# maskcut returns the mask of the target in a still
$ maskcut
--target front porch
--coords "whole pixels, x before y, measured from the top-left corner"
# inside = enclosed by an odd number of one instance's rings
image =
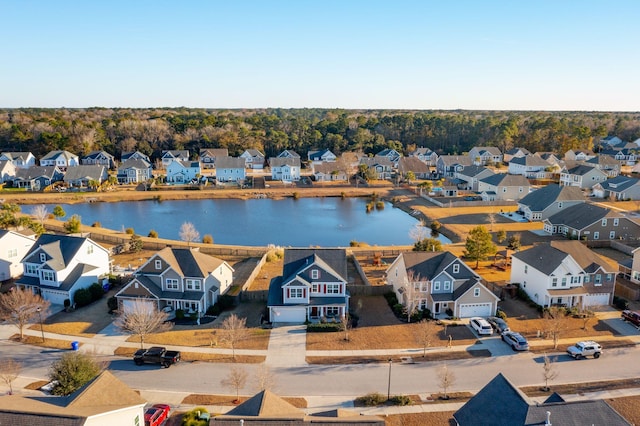
[[[582,287],[577,287],[564,290],[548,290],[548,294],[544,296],[543,307],[557,306],[569,308],[576,307],[583,307],[583,303],[584,297],[589,293]]]

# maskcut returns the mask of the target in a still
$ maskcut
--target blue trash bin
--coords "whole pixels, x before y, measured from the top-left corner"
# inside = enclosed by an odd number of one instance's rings
[[[71,349],[75,351],[77,351],[79,348],[79,343],[78,341],[75,341],[71,342]]]

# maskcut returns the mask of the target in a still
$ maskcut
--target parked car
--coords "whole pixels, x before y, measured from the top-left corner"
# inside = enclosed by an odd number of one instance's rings
[[[588,356],[592,356],[597,359],[599,358],[602,352],[602,347],[597,343],[593,341],[580,341],[574,345],[567,348],[569,355],[576,359],[580,359],[584,358]]]
[[[628,310],[624,310],[623,312],[622,310],[621,316],[623,320],[629,322],[635,326],[640,328],[640,314],[637,312],[632,311]]]
[[[519,333],[510,331],[506,331],[501,335],[502,340],[511,346],[514,351],[525,351],[529,350],[529,344],[527,340]]]
[[[501,318],[493,316],[487,318],[487,321],[493,328],[497,333],[501,334],[505,332],[510,330],[507,323]]]
[[[136,365],[141,365],[145,363],[159,364],[168,369],[171,365],[180,361],[181,355],[179,351],[168,351],[163,347],[152,347],[148,349],[141,349],[135,352],[133,359]]]
[[[480,335],[489,335],[493,334],[493,329],[489,323],[485,319],[478,317],[471,318],[469,323],[472,328]]]
[[[170,411],[170,406],[166,404],[156,404],[145,410],[144,417],[145,426],[160,426],[168,419]]]

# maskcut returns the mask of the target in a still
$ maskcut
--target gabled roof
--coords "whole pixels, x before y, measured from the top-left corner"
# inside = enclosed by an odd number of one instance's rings
[[[605,258],[599,255],[580,242],[575,240],[557,240],[555,241],[551,241],[551,246],[559,250],[572,256],[572,257],[580,266],[586,272],[593,272],[599,267],[607,272],[612,273],[617,271],[617,264],[613,263]]]
[[[527,155],[522,157],[515,157],[510,160],[510,163],[531,167],[541,167],[545,168],[551,166],[551,164],[543,158],[536,155]]]
[[[584,164],[580,164],[569,168],[566,172],[566,173],[572,175],[583,176],[594,171],[595,170],[599,172],[600,173],[605,174],[594,166],[592,166]]]
[[[585,163],[590,164],[592,164],[602,166],[620,167],[620,162],[614,158],[608,155],[598,155],[595,157],[585,161]]]
[[[301,410],[286,401],[277,395],[268,390],[263,390],[227,413],[227,415],[236,416],[267,417],[272,417],[303,418],[305,413]]]
[[[120,170],[124,170],[132,168],[135,169],[144,169],[144,170],[148,169],[152,167],[150,163],[143,159],[133,158],[131,158],[126,160],[120,165],[118,169]]]
[[[524,426],[545,425],[547,418],[547,412],[549,412],[549,419],[552,425],[573,426],[596,425],[630,425],[632,424],[623,417],[609,405],[605,400],[594,400],[552,403],[529,406]]]
[[[132,151],[130,152],[123,152],[121,155],[121,161],[125,161],[133,157],[134,158],[142,158],[148,161],[149,161],[149,157],[145,154],[139,151]]]
[[[67,161],[74,158],[78,158],[78,156],[77,155],[65,150],[54,150],[45,155],[41,160],[51,160],[56,159],[61,157],[66,159]]]
[[[32,167],[16,169],[16,173],[15,178],[19,180],[28,180],[35,179],[41,177],[46,177],[51,179],[58,173],[61,171],[55,166],[30,166]]]
[[[161,258],[179,274],[184,277],[193,277],[204,278],[219,267],[225,262],[220,259],[203,253],[195,249],[166,247],[158,252],[148,261],[151,262],[156,256]]]
[[[206,156],[211,157],[216,157],[228,156],[228,149],[226,148],[202,148],[199,152],[200,157]]]
[[[481,179],[482,183],[483,182],[493,186],[514,187],[529,187],[530,185],[528,180],[524,176],[517,174],[508,174],[500,173]]]
[[[404,252],[400,254],[404,261],[405,267],[408,273],[412,272],[415,278],[420,277],[421,279],[430,280],[434,278],[454,262],[459,259],[453,254],[447,251],[441,252],[415,252]],[[462,261],[460,271],[456,276],[455,279],[473,278],[477,277]]]
[[[323,155],[328,154],[330,154],[334,156],[336,156],[327,148],[323,148],[325,149],[317,150],[310,150],[308,153],[308,158],[311,160],[321,160]]]
[[[102,156],[112,160],[114,159],[114,156],[105,151],[101,150],[102,151],[93,151],[86,155],[81,158],[84,159],[93,159]]]
[[[472,165],[473,161],[469,155],[443,155],[438,157],[438,162],[442,162],[446,166],[450,166],[458,164],[464,166],[468,166]]]
[[[217,169],[237,169],[239,168],[244,170],[246,163],[244,158],[232,157],[227,156],[225,157],[217,157],[215,165]]]
[[[270,167],[281,167],[286,165],[294,167],[300,167],[301,164],[300,157],[274,157],[269,159],[269,163]]]
[[[184,168],[200,168],[200,164],[199,161],[181,160],[175,159],[175,158],[170,161],[168,168],[169,167],[173,165],[179,165]]]
[[[88,238],[65,235],[42,234],[24,257],[23,261],[40,264],[40,258],[29,259],[36,251],[41,251],[47,254],[47,258],[46,265],[53,270],[61,270],[65,268],[74,257],[84,243]]]
[[[101,165],[81,165],[69,168],[65,174],[64,181],[66,182],[83,179],[100,181],[106,173],[105,166]]]
[[[162,153],[162,158],[181,158],[188,159],[189,157],[189,151],[187,150],[163,150]]]
[[[502,153],[500,149],[496,147],[488,146],[484,146],[486,147],[475,147],[471,149],[474,150],[478,152],[482,155],[488,154],[491,155],[502,155]]]
[[[259,157],[264,158],[264,154],[263,154],[259,151],[256,149],[246,149],[242,155],[248,154],[251,157]]]
[[[525,154],[523,155],[527,156],[531,154],[531,152],[525,148],[519,147],[515,147],[506,151],[505,154],[510,155],[514,155],[520,153]]]
[[[587,203],[580,203],[566,208],[546,219],[552,224],[557,225],[565,225],[578,230],[582,229],[606,217],[611,211],[610,209]],[[617,214],[616,217],[623,217],[623,214]]]
[[[606,260],[595,253],[579,241],[573,240],[567,240],[565,241],[554,241],[538,244],[531,248],[520,252],[514,253],[512,257],[520,260],[526,264],[542,272],[546,275],[550,275],[563,261],[569,255],[586,273],[593,273],[600,267],[606,272],[614,273],[618,267],[609,264]]]
[[[399,173],[404,174],[408,173],[409,171],[420,174],[424,174],[429,173],[429,166],[416,157],[400,157],[398,165],[398,169]]]
[[[364,164],[371,168],[371,167],[382,166],[380,167],[392,168],[393,164],[391,160],[387,157],[379,156],[373,157],[360,157],[360,164]]]
[[[599,183],[602,188],[614,192],[621,192],[633,186],[638,184],[640,181],[639,179],[626,176],[620,175],[613,178],[611,178]]]
[[[463,167],[461,171],[458,172],[458,175],[461,175],[469,177],[475,177],[481,174],[488,176],[493,174],[493,171],[483,166],[475,165],[468,165]]]
[[[416,150],[411,153],[412,156],[425,155],[431,155],[436,153],[429,148],[425,147],[418,147]]]
[[[335,172],[339,172],[339,167],[338,163],[334,162],[327,162],[323,161],[323,162],[315,164],[313,164],[313,171],[315,175],[315,173],[330,174],[335,171]]]
[[[296,152],[292,150],[285,150],[283,151],[277,155],[278,158],[287,157],[301,158],[300,157],[300,155]]]
[[[542,211],[555,202],[564,201],[578,201],[583,202],[587,200],[580,188],[572,186],[561,186],[557,184],[549,184],[528,194],[519,201],[519,204],[528,206],[531,211]]]
[[[345,249],[285,249],[284,255],[283,276],[285,280],[298,272],[304,266],[320,260],[323,262],[346,281],[348,276],[347,272],[347,258]]]
[[[4,156],[10,160],[13,161],[20,159],[23,161],[28,161],[29,157],[33,157],[33,154],[30,152],[1,152],[0,156]]]

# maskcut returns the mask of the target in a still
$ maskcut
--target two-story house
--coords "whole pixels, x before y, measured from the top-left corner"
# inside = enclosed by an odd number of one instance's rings
[[[526,196],[529,192],[530,185],[528,180],[523,175],[501,174],[494,174],[494,175],[481,179],[478,183],[477,191],[480,192],[484,201],[494,201],[519,200]]]
[[[300,180],[301,167],[300,158],[298,157],[274,157],[269,160],[269,163],[271,170],[272,179],[276,181],[291,182]]]
[[[521,175],[529,179],[548,179],[552,178],[554,171],[554,166],[542,158],[536,155],[528,155],[521,157],[515,157],[510,160],[508,167],[508,174]]]
[[[454,177],[456,172],[459,172],[463,167],[472,165],[473,162],[470,156],[466,155],[458,156],[460,155],[443,155],[438,157],[436,164],[436,169],[438,176],[443,177]]]
[[[122,184],[141,183],[150,180],[153,176],[153,171],[150,163],[143,159],[131,158],[120,164],[118,168],[117,175],[118,182]]]
[[[161,163],[164,168],[166,168],[174,161],[189,161],[190,155],[188,150],[163,150],[161,156]]]
[[[560,211],[573,205],[586,202],[586,198],[580,188],[572,186],[560,186],[556,184],[549,184],[528,194],[518,202],[518,210],[522,212],[525,218],[531,221],[541,221]]]
[[[614,158],[606,155],[599,155],[583,163],[587,165],[593,166],[606,173],[609,178],[613,178],[619,175],[621,170],[621,163]],[[630,165],[635,164],[635,157],[633,157],[632,164],[627,164]]]
[[[591,189],[596,183],[603,182],[608,178],[607,174],[596,167],[580,164],[572,167],[563,169],[560,175],[560,185],[577,187],[583,189]]]
[[[369,170],[375,170],[376,175],[376,179],[383,180],[390,179],[393,171],[393,164],[388,158],[384,157],[360,157],[360,165],[366,165]]]
[[[2,152],[0,155],[0,161],[9,161],[17,168],[26,168],[31,167],[36,165],[36,159],[34,155],[30,152]]]
[[[462,168],[454,173],[454,178],[458,180],[458,187],[463,190],[478,191],[478,184],[480,180],[494,175],[494,172],[490,169],[483,166],[475,165],[461,167]]]
[[[265,159],[265,155],[259,151],[255,149],[246,149],[239,157],[245,160],[245,167],[249,169],[260,169],[260,170],[264,168]]]
[[[417,157],[421,161],[427,164],[427,165],[435,167],[437,160],[438,156],[435,152],[428,148],[424,147],[419,147],[409,155],[413,157]]]
[[[150,160],[149,156],[139,151],[130,151],[128,152],[122,152],[121,157],[121,162],[125,163],[124,162],[131,159],[136,159],[143,160],[150,164],[151,164],[151,160]]]
[[[336,155],[331,152],[328,148],[318,150],[312,150],[308,151],[307,155],[309,161],[313,163],[330,162],[336,161],[337,159]]]
[[[107,167],[102,165],[80,165],[76,167],[68,168],[64,176],[63,181],[70,187],[88,187],[91,182],[95,182],[99,185],[108,179],[108,174]]]
[[[200,161],[202,165],[202,168],[214,168],[215,164],[216,158],[228,156],[228,148],[204,148],[200,149],[199,156]]]
[[[617,268],[588,248],[579,241],[575,240],[567,241],[553,241],[536,245],[532,248],[512,254],[511,283],[518,283],[531,299],[540,306],[546,307],[557,305],[572,307],[607,306],[611,304],[614,293]]]
[[[621,200],[640,200],[640,179],[621,175],[614,178],[608,179],[606,181],[595,184],[592,188],[592,194],[594,197]]]
[[[477,316],[487,316],[494,315],[497,309],[498,298],[482,284],[479,276],[461,260],[449,252],[403,252],[391,264],[386,272],[387,284],[392,285],[398,299],[408,310],[412,311],[416,309],[429,309],[434,316],[442,314],[449,310],[454,316],[462,318]]]
[[[216,180],[219,182],[241,182],[246,179],[245,160],[244,158],[232,157],[218,157],[216,160]]]
[[[110,263],[108,250],[88,238],[66,235],[42,234],[27,253],[22,260],[24,276],[16,281],[16,285],[22,289],[28,289],[54,304],[62,305],[66,299],[73,301],[75,292],[80,289],[87,288],[92,284],[98,282],[110,272]]]
[[[374,157],[382,157],[386,158],[392,163],[394,167],[397,167],[399,159],[403,156],[400,153],[394,149],[387,148],[382,150],[376,154],[375,155]]]
[[[565,161],[586,161],[595,157],[597,155],[591,150],[570,150],[565,153],[564,158]]]
[[[100,165],[104,166],[108,169],[115,169],[115,160],[114,156],[105,151],[93,151],[86,155],[80,158],[80,165]]]
[[[74,167],[79,165],[79,157],[75,154],[72,153],[65,150],[55,150],[50,152],[40,159],[40,166],[54,166],[59,168],[60,170],[65,171],[69,167]]]
[[[345,171],[346,170],[342,170],[338,162],[323,162],[321,163],[312,163],[312,172],[316,181],[316,182],[339,181],[347,181],[349,177]]]
[[[301,156],[298,153],[292,150],[286,149],[285,149],[276,156],[278,158],[299,158],[300,160]]]
[[[427,179],[431,177],[431,172],[428,164],[420,160],[416,157],[401,157],[398,162],[398,171],[399,175],[405,178],[411,173],[418,179]]]
[[[640,226],[621,212],[609,209],[588,203],[582,203],[567,208],[544,220],[544,230],[553,235],[563,235],[570,238],[587,241],[600,240],[637,240],[640,236]]]
[[[0,230],[0,281],[4,281],[13,278],[17,278],[23,274],[23,265],[21,262],[22,259],[32,247],[35,242],[35,237],[30,235],[25,235],[19,232],[7,230]]]
[[[11,161],[5,160],[0,160],[0,183],[4,183],[9,181],[13,181],[15,177],[17,168],[15,166]]]
[[[502,164],[503,160],[503,155],[500,149],[496,147],[474,147],[469,151],[468,156],[473,160],[473,164],[480,165],[487,165]]]
[[[201,171],[199,161],[189,161],[173,160],[166,167],[166,182],[173,184],[182,184],[195,182],[199,179]]]
[[[516,158],[520,158],[531,155],[533,154],[530,151],[525,148],[521,147],[514,147],[504,152],[503,157],[503,161],[508,164],[509,163],[514,159]]]
[[[62,181],[64,177],[63,172],[56,166],[33,166],[28,168],[21,168],[16,170],[16,174],[13,180],[14,187],[23,188],[34,191],[38,191],[43,189],[55,182]]]
[[[116,295],[120,307],[125,310],[131,307],[135,301],[140,300],[154,304],[158,310],[176,310],[180,309],[192,313],[204,313],[218,301],[219,296],[225,293],[232,284],[234,270],[227,262],[218,258],[202,253],[196,249],[167,247],[156,253],[134,273],[134,278],[120,291]]]
[[[346,288],[347,282],[347,257],[345,249],[285,249],[283,271],[282,276],[273,279],[270,285],[267,304],[269,311],[269,318],[271,322],[284,323],[301,323],[307,320],[331,319],[342,320],[348,312],[349,306],[349,294]]]

